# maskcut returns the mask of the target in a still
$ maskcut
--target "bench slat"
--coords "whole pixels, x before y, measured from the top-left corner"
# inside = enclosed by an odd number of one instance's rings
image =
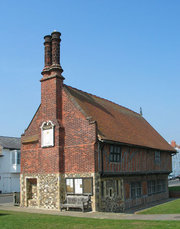
[[[88,208],[91,203],[90,198],[89,196],[72,196],[68,195],[70,196],[66,196],[66,199],[64,203],[62,204],[60,204],[60,209],[63,210],[61,209],[66,208],[66,210],[69,208],[81,208],[84,213],[84,208]]]

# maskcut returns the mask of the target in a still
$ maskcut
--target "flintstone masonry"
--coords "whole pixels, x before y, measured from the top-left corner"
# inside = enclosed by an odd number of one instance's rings
[[[35,175],[29,174],[24,174],[22,175],[21,176],[21,206],[30,207],[34,207],[50,209],[59,209],[60,197],[60,179],[59,175],[55,174],[48,174],[44,175],[40,174],[33,174]]]

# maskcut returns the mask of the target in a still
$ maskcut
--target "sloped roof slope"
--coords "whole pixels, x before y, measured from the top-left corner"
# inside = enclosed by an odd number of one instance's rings
[[[133,145],[145,147],[162,150],[169,151],[175,151],[155,129],[139,114],[128,109],[124,107],[102,98],[90,94],[71,87],[64,84],[65,91],[66,90],[74,102],[86,116],[97,122],[98,132],[99,137],[103,140],[107,140],[117,142]]]
[[[0,136],[0,144],[3,148],[10,149],[20,149],[21,147],[21,142],[20,138],[14,137],[12,137]]]

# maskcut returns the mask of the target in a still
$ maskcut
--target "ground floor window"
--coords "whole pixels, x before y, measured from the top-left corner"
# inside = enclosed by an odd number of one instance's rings
[[[81,194],[92,195],[93,193],[93,178],[67,178],[66,181],[66,190],[67,194]]]
[[[123,187],[122,182],[122,180],[118,179],[109,179],[111,180],[107,180],[101,181],[101,196],[102,198],[107,197],[113,198],[112,197],[122,198],[122,185]]]
[[[131,198],[133,199],[141,197],[142,193],[142,189],[141,182],[131,182]]]
[[[155,180],[150,180],[152,181],[148,181],[147,186],[148,184],[148,195],[151,195],[155,193],[156,191],[156,187]]]
[[[165,192],[166,190],[166,180],[160,180],[154,181],[156,180],[152,180],[147,182],[148,190],[148,195],[151,195],[157,193]]]
[[[158,180],[157,183],[157,192],[161,193],[159,192],[165,192],[166,190],[166,181],[164,180]]]

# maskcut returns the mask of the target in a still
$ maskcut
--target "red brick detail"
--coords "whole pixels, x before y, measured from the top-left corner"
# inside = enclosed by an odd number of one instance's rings
[[[38,135],[39,139],[38,143],[34,143],[22,144],[21,152],[21,173],[58,173],[64,171],[64,128],[62,125],[62,81],[63,79],[60,74],[59,70],[53,69],[48,72],[43,72],[43,78],[41,81],[41,105],[38,111],[35,115],[27,130],[25,132],[24,136]],[[41,145],[41,130],[40,128],[43,122],[49,121],[51,120],[55,126],[55,136],[54,134],[55,143],[54,147],[42,148]]]
[[[42,89],[41,87],[42,94],[41,105],[38,111],[34,117],[28,128],[25,132],[25,136],[38,135],[39,137],[39,141],[35,143],[22,144],[21,173],[53,173],[64,172],[68,173],[95,172],[95,162],[96,164],[95,153],[96,131],[96,125],[90,123],[77,107],[73,103],[64,90],[62,94],[62,81],[58,78],[52,78],[42,82]],[[50,120],[55,124],[55,147],[41,148],[41,131],[40,127],[44,121],[47,121]]]
[[[96,128],[95,124],[90,124],[89,122],[79,109],[77,108],[66,93],[67,92],[63,91],[63,125],[65,128],[65,146],[64,150],[65,162],[65,173],[70,173],[91,172],[95,172],[95,152],[96,132]]]

